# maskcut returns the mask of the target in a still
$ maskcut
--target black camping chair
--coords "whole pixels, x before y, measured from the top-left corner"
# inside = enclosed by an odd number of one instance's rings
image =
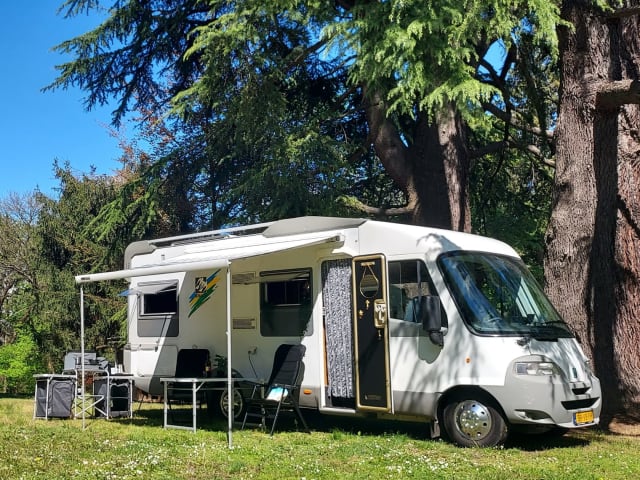
[[[175,378],[202,378],[208,375],[207,368],[210,364],[210,353],[208,349],[187,348],[178,351],[176,362]],[[167,393],[168,397],[167,401],[170,411],[172,402],[192,402],[192,389],[190,384],[170,383],[167,389]],[[197,398],[200,408],[207,400],[206,391],[198,391]]]
[[[311,433],[303,417],[298,404],[301,383],[304,373],[304,365],[302,361],[306,350],[305,346],[299,344],[295,345],[284,344],[279,346],[275,353],[272,371],[268,383],[255,385],[251,396],[248,400],[242,426],[243,430],[249,418],[260,418],[260,424],[266,426],[266,419],[272,419],[270,435],[273,435],[279,415],[283,412],[293,412],[304,428],[304,432]]]

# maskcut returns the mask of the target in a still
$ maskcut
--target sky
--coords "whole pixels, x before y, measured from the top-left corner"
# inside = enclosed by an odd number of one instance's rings
[[[53,82],[57,74],[54,66],[67,60],[60,54],[52,51],[52,47],[89,30],[100,23],[98,18],[86,16],[65,19],[56,13],[63,0],[39,0],[28,2],[5,0],[0,2],[0,18],[2,22],[0,33],[0,101],[3,107],[0,117],[0,200],[6,198],[12,193],[29,194],[37,188],[44,193],[55,197],[58,183],[54,177],[53,165],[56,158],[62,166],[67,161],[76,174],[89,173],[93,165],[97,174],[111,174],[120,166],[118,141],[109,132],[112,107],[106,106],[87,112],[83,105],[84,92],[76,89],[41,92],[42,88]]]

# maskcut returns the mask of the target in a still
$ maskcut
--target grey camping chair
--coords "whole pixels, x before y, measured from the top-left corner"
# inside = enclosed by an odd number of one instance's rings
[[[270,434],[273,435],[280,414],[287,412],[293,412],[303,427],[305,432],[310,433],[309,429],[302,415],[298,402],[300,391],[300,386],[304,373],[304,365],[302,360],[306,350],[305,346],[298,344],[294,345],[282,344],[276,349],[272,371],[269,379],[266,384],[258,384],[254,386],[251,397],[247,401],[246,410],[242,425],[243,430],[249,418],[260,418],[260,425],[266,425],[266,420],[272,420]]]

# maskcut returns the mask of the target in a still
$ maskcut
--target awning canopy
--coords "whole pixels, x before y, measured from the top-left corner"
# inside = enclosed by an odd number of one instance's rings
[[[118,294],[119,296],[140,295],[151,295],[160,293],[164,291],[172,289],[175,290],[177,285],[176,283],[168,283],[164,282],[166,283],[162,283],[143,285],[138,285],[134,288],[130,288],[123,291]]]
[[[304,235],[294,238],[283,239],[282,237],[271,238],[259,237],[257,243],[235,247],[191,253],[187,253],[156,263],[129,269],[91,274],[79,275],[75,277],[76,283],[87,283],[99,281],[114,280],[151,275],[212,269],[228,267],[231,262],[242,259],[327,243],[340,243],[344,242],[343,236],[334,232],[322,234]]]

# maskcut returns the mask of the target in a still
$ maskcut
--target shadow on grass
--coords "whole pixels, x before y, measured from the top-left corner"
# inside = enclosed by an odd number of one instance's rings
[[[136,402],[133,408],[133,419],[122,419],[141,426],[157,426],[162,428],[164,424],[164,412],[162,403],[142,403]],[[205,407],[197,407],[197,429],[226,431],[227,427],[227,422],[226,418],[222,418],[214,415]],[[183,405],[174,405],[168,412],[168,422],[173,425],[188,427],[192,426],[193,412],[191,405],[186,403]],[[241,423],[233,427],[239,429]]]
[[[430,440],[429,424],[416,422],[404,422],[400,421],[375,419],[375,417],[354,417],[322,414],[312,411],[308,413],[305,410],[304,415],[312,431],[320,431],[328,433],[339,431],[352,434],[376,436],[382,435],[397,434],[405,435],[416,440]]]
[[[374,436],[395,434],[404,435],[415,440],[424,441],[438,441],[430,436],[429,424],[425,423],[387,420],[379,420],[374,418],[358,417],[344,417],[323,415],[312,411],[310,415],[304,415],[313,431],[322,431],[326,432],[341,431],[361,435],[370,435]],[[560,448],[571,448],[589,445],[591,434],[582,430],[578,432],[570,432],[564,435],[554,434],[531,434],[512,433],[503,448],[510,449],[516,449],[526,451],[541,451]]]
[[[428,424],[393,420],[380,420],[373,418],[330,415],[322,414],[316,411],[303,409],[303,415],[312,433],[324,433],[332,435],[341,433],[364,436],[403,435],[416,441],[431,441]],[[592,428],[572,430],[562,436],[546,434],[528,435],[517,433],[511,435],[504,448],[531,452],[562,448],[584,447],[605,437],[618,437],[621,433]],[[163,403],[144,403],[134,402],[133,407],[133,418],[124,417],[112,418],[109,422],[119,423],[144,427],[163,428]],[[199,408],[197,414],[197,430],[227,432],[227,419],[211,415],[208,408]],[[191,406],[186,405],[174,409],[170,423],[191,426],[192,414]],[[287,432],[302,431],[291,416],[285,415],[279,419],[275,434]],[[25,401],[33,402],[31,395],[0,394],[0,399],[15,399],[25,405]],[[234,423],[234,431],[240,431],[242,422]],[[30,402],[28,409],[24,407],[25,414],[33,414]],[[256,430],[260,428],[249,424],[246,430]]]
[[[371,417],[354,417],[322,414],[312,410],[303,410],[304,417],[311,431],[331,434],[337,432],[362,436],[403,435],[416,441],[439,441],[430,437],[429,423],[410,422],[391,420],[381,420]],[[590,444],[594,435],[593,429],[568,432],[564,435],[552,434],[524,434],[516,432],[511,434],[504,448],[531,452],[562,448],[584,447]],[[134,419],[121,419],[136,424],[163,427],[163,406],[152,406],[144,405],[139,409],[134,409]],[[227,427],[226,419],[211,415],[205,407],[197,411],[197,430],[226,431]],[[293,416],[285,415],[279,418],[275,434],[286,432],[302,431],[301,426],[297,425]],[[192,419],[192,412],[190,408],[175,408],[170,423],[189,426]],[[242,420],[234,423],[234,431],[241,431]],[[248,430],[261,429],[255,425],[246,425]]]
[[[565,448],[584,447],[592,443],[587,436],[583,434],[577,435],[573,433],[569,432],[564,435],[554,434],[556,433],[526,434],[516,432],[511,434],[505,445],[506,449],[515,449],[530,452],[543,451],[552,449]]]

